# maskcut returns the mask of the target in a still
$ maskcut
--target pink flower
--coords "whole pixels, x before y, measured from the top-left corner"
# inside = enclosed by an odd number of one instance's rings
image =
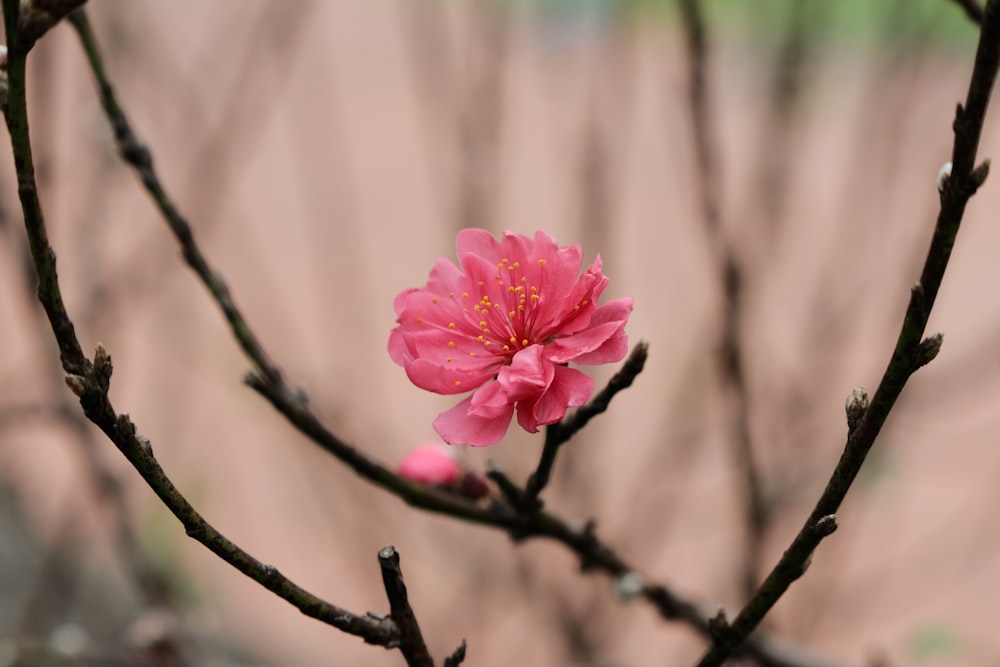
[[[484,229],[465,229],[458,233],[457,248],[461,269],[442,257],[436,262],[425,287],[405,290],[394,301],[398,325],[391,333],[388,346],[391,359],[404,367],[410,380],[421,388],[444,395],[476,391],[435,420],[434,428],[447,443],[483,446],[496,443],[505,435],[516,407],[518,423],[529,432],[537,432],[539,426],[561,421],[569,407],[583,405],[593,393],[593,380],[566,363],[597,364],[621,361],[628,347],[624,326],[632,309],[632,298],[620,299],[598,306],[598,299],[608,283],[598,256],[581,276],[582,251],[579,245],[559,247],[553,238],[539,231],[533,239],[507,231],[499,242]]]
[[[458,478],[461,472],[458,462],[445,450],[446,446],[438,443],[428,443],[420,446],[410,451],[399,464],[398,471],[400,476],[417,483],[430,486],[447,486],[453,484]]]

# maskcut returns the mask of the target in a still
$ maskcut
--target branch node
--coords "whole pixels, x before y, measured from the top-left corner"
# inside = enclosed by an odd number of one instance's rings
[[[860,423],[870,404],[868,394],[866,388],[862,385],[855,387],[847,398],[845,404],[845,410],[847,418],[848,428],[848,435],[852,434]]]
[[[940,331],[925,338],[921,341],[917,350],[914,366],[914,370],[918,369],[934,360],[940,351],[943,341],[943,335]]]
[[[110,355],[102,344],[98,343],[95,350],[93,365],[96,378],[102,389],[106,392],[110,384],[110,380],[113,370],[112,360]]]
[[[126,441],[130,441],[138,443],[145,455],[151,458],[153,457],[153,451],[151,443],[139,430],[131,420],[130,416],[126,413],[123,413],[116,418],[115,429],[119,437]]]
[[[63,378],[66,384],[77,397],[82,398],[87,391],[86,379],[82,376],[74,374],[68,374]]]
[[[720,607],[715,616],[708,620],[708,629],[710,634],[716,641],[725,642],[726,638],[730,630],[729,622],[724,608]]]
[[[829,514],[819,518],[814,525],[814,529],[819,536],[824,538],[830,535],[838,529],[838,524],[836,516],[833,514]]]
[[[645,581],[642,575],[635,571],[628,571],[615,579],[614,584],[615,593],[619,600],[624,603],[629,603],[639,598],[643,593],[645,586]]]
[[[506,474],[500,465],[492,460],[488,460],[486,470],[486,476],[494,482],[502,494],[514,509],[521,513],[526,514],[542,509],[542,501],[537,498],[529,498],[524,490],[517,486]],[[516,542],[520,540],[512,534]]]
[[[970,175],[969,192],[969,196],[971,197],[985,181],[989,174],[991,163],[990,159],[984,159],[979,165],[974,168]]]

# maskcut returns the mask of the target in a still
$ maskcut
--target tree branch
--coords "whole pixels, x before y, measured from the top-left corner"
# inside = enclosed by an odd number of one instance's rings
[[[351,634],[364,638],[366,642],[387,646],[398,639],[398,629],[391,620],[376,620],[366,616],[358,616],[318,598],[288,579],[273,567],[263,564],[222,535],[196,511],[173,484],[154,457],[150,441],[140,434],[128,416],[115,411],[108,396],[112,367],[110,355],[99,345],[92,362],[85,357],[65,308],[57,275],[55,254],[49,243],[34,173],[26,104],[26,57],[33,41],[19,32],[19,0],[3,0],[4,22],[9,41],[8,62],[8,105],[5,119],[10,133],[21,204],[34,266],[39,279],[39,297],[59,347],[67,384],[79,398],[86,416],[107,435],[165,505],[183,525],[187,533],[233,567],[297,607],[303,613]]]
[[[938,335],[922,340],[929,316],[940,286],[968,201],[985,180],[989,163],[985,162],[974,168],[979,140],[989,99],[1000,64],[1000,0],[988,0],[984,13],[978,49],[965,105],[958,106],[953,127],[955,138],[952,156],[952,174],[941,184],[940,209],[920,281],[913,289],[894,351],[870,404],[849,434],[842,456],[814,509],[789,547],[753,597],[729,626],[717,633],[710,648],[698,663],[699,667],[719,666],[752,633],[766,613],[802,573],[819,542],[836,528],[835,514],[854,480],[908,378],[935,355],[941,343]]]
[[[709,93],[707,30],[700,0],[681,0],[680,6],[689,59],[689,100],[702,212],[711,249],[715,258],[722,295],[721,312],[722,323],[716,353],[717,370],[725,394],[730,446],[742,485],[744,546],[742,579],[745,595],[752,594],[757,584],[764,538],[768,519],[750,425],[750,394],[747,384],[742,339],[744,291],[743,264],[725,233],[720,208],[718,162]]]
[[[551,538],[577,555],[584,570],[599,571],[616,578],[638,572],[596,536],[592,522],[580,526],[544,511],[523,511],[523,505],[495,499],[486,507],[459,496],[412,483],[331,433],[298,394],[292,391],[253,335],[251,329],[233,303],[227,289],[216,289],[225,282],[209,268],[187,223],[158,180],[149,150],[139,141],[117,101],[83,10],[79,10],[70,17],[79,35],[99,87],[102,102],[124,159],[134,168],[180,244],[185,257],[224,312],[236,339],[257,370],[246,375],[245,382],[270,402],[297,430],[364,478],[418,508],[507,531],[514,539]],[[614,395],[632,382],[644,364],[647,351],[645,343],[638,344],[626,364],[605,389],[556,428],[553,442],[565,442],[592,418],[606,409]],[[649,583],[643,585],[639,595],[652,605],[663,619],[683,621],[704,636],[710,637],[709,614],[665,585]],[[756,638],[746,644],[743,651],[772,667],[814,667],[821,663],[774,639]],[[448,659],[456,666],[464,659],[464,644]]]
[[[399,650],[405,657],[408,667],[434,667],[434,662],[428,651],[412,608],[409,603],[407,592],[400,566],[400,555],[393,546],[386,546],[379,551],[378,557],[385,589],[390,605],[390,617],[399,629]]]

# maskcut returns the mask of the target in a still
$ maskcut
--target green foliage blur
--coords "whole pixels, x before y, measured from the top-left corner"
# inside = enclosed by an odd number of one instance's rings
[[[810,27],[809,33],[833,46],[852,48],[862,45],[881,46],[897,49],[912,46],[934,46],[948,49],[963,48],[976,43],[977,27],[954,0],[702,0],[707,21],[717,31],[722,30],[727,37],[778,40],[787,24],[798,12]],[[549,20],[562,18],[570,22],[583,15],[605,21],[636,19],[643,21],[677,21],[677,0],[508,0],[503,4],[544,14]]]

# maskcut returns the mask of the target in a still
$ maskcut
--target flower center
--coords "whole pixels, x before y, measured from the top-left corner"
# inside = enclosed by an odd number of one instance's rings
[[[490,349],[491,353],[511,356],[519,350],[537,342],[532,329],[536,307],[541,298],[539,285],[530,284],[520,262],[503,259],[497,265],[498,272],[494,277],[498,289],[482,290],[480,300],[471,308],[470,319],[481,330],[476,339],[486,347],[497,346]],[[540,269],[544,269],[545,260],[538,261]],[[477,287],[486,287],[481,280]]]

